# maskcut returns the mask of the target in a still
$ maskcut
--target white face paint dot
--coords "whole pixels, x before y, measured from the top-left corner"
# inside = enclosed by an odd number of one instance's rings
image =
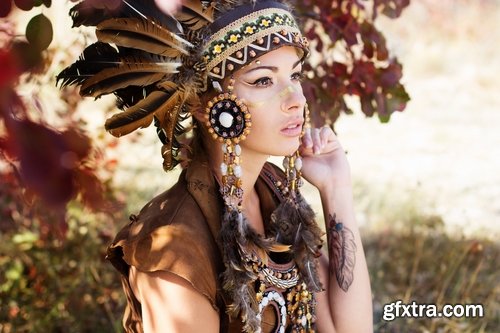
[[[230,128],[233,122],[234,117],[230,114],[226,112],[222,112],[219,117],[219,121],[222,126],[226,128]]]

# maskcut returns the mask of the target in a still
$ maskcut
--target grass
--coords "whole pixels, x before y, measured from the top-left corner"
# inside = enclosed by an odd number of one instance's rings
[[[500,253],[500,244],[485,237],[467,237],[459,232],[451,233],[446,230],[444,221],[438,215],[433,215],[429,205],[416,191],[405,195],[398,194],[398,189],[379,191],[373,186],[359,183],[354,187],[359,211],[363,213],[365,223],[362,231],[372,284],[374,308],[375,332],[500,332],[500,294],[498,264]],[[0,304],[2,309],[0,317],[0,332],[120,332],[124,300],[117,273],[103,260],[105,247],[110,241],[110,218],[88,215],[78,207],[73,207],[70,213],[70,234],[65,244],[54,247],[49,244],[42,245],[36,235],[28,232],[18,233],[11,238],[0,236],[0,268],[7,273],[0,280]],[[484,318],[417,319],[413,318],[401,318],[388,322],[383,320],[383,305],[398,300],[407,303],[435,303],[440,307],[445,304],[483,304],[485,312]],[[129,197],[131,206],[141,206],[143,199],[136,196]]]
[[[456,238],[438,230],[429,230],[429,232],[411,231],[396,232],[392,229],[372,234],[364,240],[373,291],[375,326],[375,332],[498,332],[500,328],[500,295],[498,265],[497,259],[500,254],[500,246],[490,241],[485,240]],[[422,304],[434,303],[440,308],[445,304],[480,304],[484,306],[485,314],[484,318],[396,319],[389,323],[382,319],[383,305],[400,299],[404,303],[416,302]]]
[[[451,232],[447,230],[441,217],[425,211],[422,207],[430,207],[417,193],[398,194],[391,190],[380,196],[376,191],[370,195],[365,191],[367,187],[358,184],[356,194],[362,204],[366,219],[373,222],[373,227],[364,227],[364,245],[371,278],[373,295],[375,332],[500,332],[500,277],[498,261],[500,254],[500,244],[484,236],[466,236],[459,231]],[[383,305],[400,300],[406,305],[414,301],[419,304],[436,304],[439,310],[446,304],[483,304],[485,314],[483,318],[402,318],[391,321],[383,320]]]

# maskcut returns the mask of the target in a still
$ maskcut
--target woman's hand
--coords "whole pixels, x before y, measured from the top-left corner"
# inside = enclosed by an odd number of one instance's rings
[[[332,129],[327,126],[320,128],[306,128],[299,150],[303,161],[302,174],[305,179],[317,188],[321,192],[330,190],[335,187],[351,185],[350,168],[344,151]]]

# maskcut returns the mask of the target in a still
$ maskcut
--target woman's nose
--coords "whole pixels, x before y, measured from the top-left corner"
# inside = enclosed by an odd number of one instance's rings
[[[298,110],[302,110],[306,102],[306,100],[301,88],[294,85],[289,85],[283,89],[279,94],[281,101],[281,110],[284,112],[292,112]]]

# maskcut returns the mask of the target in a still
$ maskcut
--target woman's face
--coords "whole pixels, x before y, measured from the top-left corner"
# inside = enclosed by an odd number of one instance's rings
[[[235,73],[234,94],[245,101],[252,116],[252,126],[249,135],[241,144],[245,151],[251,150],[255,153],[280,156],[292,154],[299,147],[299,139],[304,119],[304,108],[306,100],[303,94],[301,85],[302,71],[302,65],[296,49],[290,46],[285,46],[267,53]]]

